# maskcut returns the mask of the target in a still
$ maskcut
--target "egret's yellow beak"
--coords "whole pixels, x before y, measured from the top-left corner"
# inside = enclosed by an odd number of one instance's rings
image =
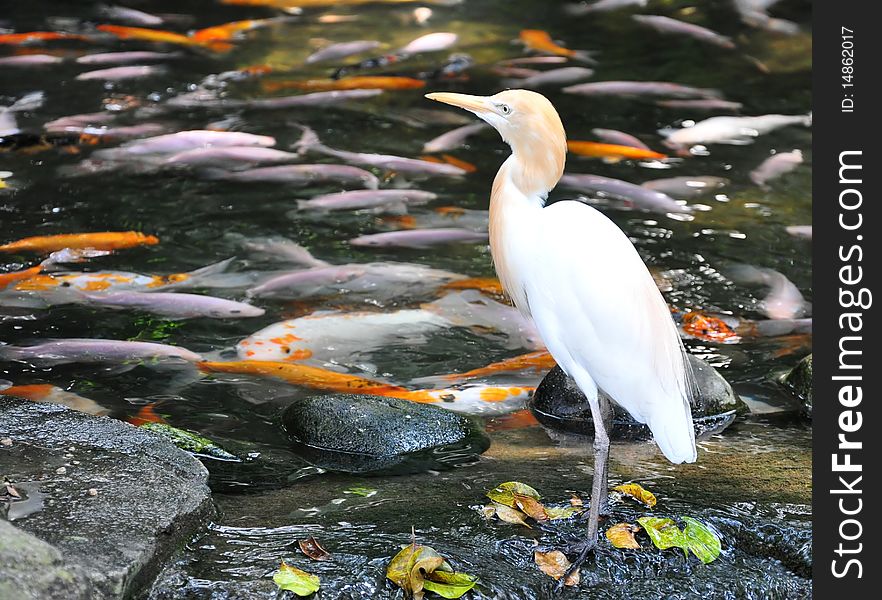
[[[490,112],[494,109],[493,105],[488,97],[476,96],[457,93],[439,92],[437,93],[430,93],[425,95],[426,98],[447,104],[459,107],[477,114]]]

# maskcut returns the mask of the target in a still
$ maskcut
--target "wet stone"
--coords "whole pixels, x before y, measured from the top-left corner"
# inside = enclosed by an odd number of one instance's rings
[[[453,467],[471,462],[489,447],[490,442],[479,423],[475,419],[433,406],[398,399],[363,395],[342,394],[300,398],[286,408],[282,416],[282,423],[293,443],[294,451],[311,464],[329,470],[357,473],[374,472],[415,472]]]
[[[572,379],[556,365],[544,378],[531,398],[530,407],[539,422],[551,429],[568,433],[589,435],[593,434],[593,425],[589,404],[585,396]],[[691,406],[696,435],[701,436],[718,433],[730,425],[737,415],[749,412],[748,408],[735,393],[730,385],[715,368],[694,356],[688,355],[692,368],[697,392],[692,399]],[[611,439],[638,440],[651,438],[648,427],[635,421],[624,409],[612,403],[614,412]]]
[[[137,595],[153,580],[165,560],[198,532],[213,512],[205,468],[196,459],[162,439],[120,421],[85,414],[57,405],[0,397],[0,437],[12,439],[13,445],[0,447],[1,474],[13,484],[22,498],[0,504],[0,598],[119,598]],[[14,585],[15,594],[8,594],[3,585]]]
[[[802,412],[808,419],[812,419],[812,406],[813,402],[812,391],[813,376],[812,365],[812,355],[810,354],[804,358],[788,373],[783,377],[783,385],[802,401]]]

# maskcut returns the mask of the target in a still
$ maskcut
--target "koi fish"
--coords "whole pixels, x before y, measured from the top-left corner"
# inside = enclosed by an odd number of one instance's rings
[[[645,150],[649,150],[649,147],[638,138],[630,134],[615,130],[599,128],[591,129],[592,134],[605,143],[628,146]]]
[[[518,81],[509,83],[518,87],[533,89],[553,85],[561,85],[572,84],[592,77],[594,73],[593,69],[582,67],[564,67],[532,74]]]
[[[329,392],[363,394],[397,398],[420,403],[433,403],[449,410],[471,414],[498,415],[521,409],[534,390],[530,387],[508,386],[468,385],[456,388],[411,390],[401,386],[301,364],[258,360],[221,362],[207,360],[196,365],[204,373],[221,373],[242,374],[277,379],[293,385]]]
[[[560,185],[583,192],[610,196],[622,199],[640,209],[664,214],[675,213],[688,213],[693,212],[691,208],[660,192],[652,190],[621,180],[593,175],[564,174],[561,178]]]
[[[647,81],[603,81],[585,83],[569,86],[561,90],[566,93],[592,96],[599,95],[630,96],[663,96],[677,98],[720,98],[722,93],[717,90],[683,85],[669,82]]]
[[[435,208],[430,212],[386,217],[382,220],[384,225],[388,225],[394,230],[418,228],[422,229],[454,226],[480,232],[487,232],[489,225],[489,213],[485,210],[464,209],[456,206],[444,206]]]
[[[260,146],[224,146],[220,147],[205,147],[195,148],[176,153],[164,160],[162,164],[166,166],[191,168],[206,167],[225,169],[241,170],[260,165],[298,162],[300,156],[297,154]]]
[[[654,103],[664,108],[709,111],[726,111],[737,112],[743,107],[743,103],[719,99],[682,99],[678,100],[659,100]]]
[[[501,415],[490,420],[486,425],[485,430],[490,433],[502,431],[522,429],[538,426],[539,422],[530,410],[521,410],[505,415]]]
[[[731,39],[707,28],[668,17],[656,15],[632,15],[633,20],[643,25],[650,27],[663,34],[685,35],[694,39],[726,49],[734,49],[735,45]]]
[[[121,66],[84,72],[77,75],[74,79],[78,81],[88,81],[92,80],[109,81],[118,81],[148,77],[166,74],[168,71],[166,67],[159,65],[139,65],[137,66]]]
[[[680,129],[663,129],[658,132],[666,137],[665,145],[674,148],[684,148],[698,144],[715,143],[741,145],[752,143],[754,138],[780,128],[793,125],[812,126],[812,117],[810,112],[808,115],[788,115],[772,114],[760,116],[744,117],[719,116],[710,118]]]
[[[45,54],[33,54],[29,55],[11,56],[0,58],[0,66],[25,67],[52,65],[59,64],[65,60],[61,57]]]
[[[707,176],[683,176],[647,181],[641,184],[642,187],[678,198],[689,199],[715,191],[729,184],[729,180],[721,177]]]
[[[319,49],[307,57],[306,64],[313,64],[319,62],[324,62],[337,60],[372,50],[382,45],[379,41],[371,40],[357,40],[354,41],[332,44]]]
[[[420,156],[419,159],[440,164],[448,164],[461,169],[467,173],[472,173],[477,171],[477,167],[473,164],[455,157],[449,154],[444,153],[439,156]]]
[[[290,186],[297,186],[304,187],[324,183],[330,183],[342,185],[354,185],[375,190],[380,186],[377,177],[368,171],[354,166],[329,164],[298,164],[296,165],[282,165],[234,171],[226,171],[219,169],[205,169],[200,172],[201,176],[207,179],[248,183],[284,183]]]
[[[580,156],[601,158],[618,160],[622,159],[643,160],[663,160],[668,157],[664,154],[631,146],[584,141],[567,140],[567,147],[569,151]]]
[[[107,18],[117,21],[125,22],[130,24],[155,27],[164,24],[164,18],[144,12],[133,8],[117,6],[101,6],[98,10],[99,14]]]
[[[794,150],[790,152],[779,152],[766,159],[756,168],[750,172],[749,177],[752,182],[768,190],[767,182],[781,176],[794,170],[804,162],[801,150]]]
[[[137,427],[147,423],[158,423],[165,424],[168,422],[156,412],[154,407],[155,403],[143,405],[136,414],[126,418],[126,421]]]
[[[567,4],[563,7],[566,13],[573,16],[578,16],[598,12],[604,12],[616,10],[632,6],[644,7],[648,4],[649,0],[598,0],[594,2],[587,4],[583,2],[577,3]]]
[[[468,289],[477,290],[483,293],[491,296],[504,297],[505,293],[500,281],[494,278],[464,278],[445,284],[442,288],[448,290],[463,290]]]
[[[459,243],[486,243],[489,238],[487,233],[458,228],[431,228],[394,231],[363,235],[349,240],[350,245],[358,247],[398,247],[418,249],[425,249],[440,245]]]
[[[449,151],[461,147],[465,142],[468,137],[489,127],[485,122],[480,121],[471,124],[456,128],[441,135],[425,143],[422,151],[425,153],[435,153]]]
[[[547,350],[542,350],[513,357],[462,373],[455,373],[441,376],[442,379],[449,381],[462,381],[487,377],[507,372],[531,370],[539,372],[549,370],[555,366],[556,362]]]
[[[14,385],[0,390],[0,395],[21,398],[35,402],[59,404],[78,411],[97,416],[104,416],[112,412],[90,399],[49,384]]]
[[[694,311],[691,311],[681,316],[681,330],[688,335],[695,338],[707,341],[721,343],[736,343],[740,341],[740,336],[722,319]]]
[[[421,36],[413,40],[398,50],[398,53],[407,55],[442,51],[448,49],[457,43],[458,35],[454,33],[444,32],[436,32]]]
[[[101,339],[56,339],[29,346],[18,346],[6,345],[0,346],[0,360],[20,361],[39,366],[50,366],[62,364],[79,363],[97,364],[106,363],[121,365],[128,362],[137,361],[142,362],[146,360],[148,364],[181,363],[193,363],[201,361],[203,357],[184,348],[156,343]]]
[[[0,273],[0,292],[13,283],[29,279],[40,274],[43,267],[41,264],[24,270],[12,272]]]
[[[213,40],[201,41],[185,35],[169,31],[137,27],[103,24],[95,26],[97,30],[124,40],[130,39],[187,46],[193,46],[206,47],[217,52],[226,51],[232,49],[232,44]]]
[[[267,81],[262,83],[262,87],[265,91],[273,92],[285,89],[297,89],[311,91],[353,90],[366,89],[396,90],[403,89],[417,89],[425,87],[425,81],[408,77],[398,76],[353,76],[340,79],[318,79],[299,81]]]
[[[374,210],[406,212],[408,206],[424,204],[438,197],[432,192],[413,189],[387,189],[385,190],[357,190],[316,196],[308,200],[298,200],[297,205],[299,210],[324,211],[351,210]]]
[[[147,235],[140,232],[130,231],[126,232],[108,232],[69,234],[30,237],[0,245],[0,252],[34,252],[47,254],[61,249],[70,248],[78,249],[87,248],[102,250],[115,250],[129,248],[144,245],[154,245],[159,243],[159,239],[152,235]]]
[[[194,31],[189,34],[190,38],[198,42],[203,43],[222,41],[227,41],[234,38],[237,34],[263,27],[275,23],[283,22],[290,19],[283,16],[283,18],[272,18],[252,20],[241,20],[201,29]]]
[[[0,34],[0,44],[17,45],[60,40],[67,40],[90,41],[88,37],[83,35],[59,32],[43,31],[32,31],[32,32]]]
[[[792,225],[785,228],[786,232],[792,236],[799,238],[808,239],[812,239],[812,225]]]
[[[759,284],[768,286],[769,291],[760,304],[760,308],[769,318],[787,320],[803,316],[806,306],[806,301],[796,285],[791,282],[785,275],[772,269],[755,267],[748,265],[738,265],[727,270],[730,278],[737,283],[744,284]]]
[[[580,50],[575,50],[564,47],[554,42],[546,31],[525,29],[520,32],[519,37],[520,41],[529,49],[554,55],[563,56],[590,64],[596,63],[589,52]]]
[[[265,313],[264,309],[248,304],[207,295],[171,292],[120,291],[109,293],[97,293],[85,294],[81,292],[73,292],[78,295],[68,299],[73,303],[101,306],[117,309],[130,309],[139,310],[171,319],[182,319],[203,317],[216,318],[249,318],[261,316]]]

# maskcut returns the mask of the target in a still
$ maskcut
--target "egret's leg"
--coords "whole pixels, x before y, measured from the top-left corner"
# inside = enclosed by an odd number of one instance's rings
[[[592,480],[592,491],[589,508],[587,537],[579,546],[580,551],[578,556],[566,573],[559,581],[556,589],[560,590],[571,574],[577,570],[586,559],[588,555],[596,546],[598,541],[599,523],[600,514],[607,511],[608,489],[608,463],[610,442],[608,432],[609,424],[611,423],[612,407],[601,393],[597,402],[590,403],[594,428],[594,468]]]

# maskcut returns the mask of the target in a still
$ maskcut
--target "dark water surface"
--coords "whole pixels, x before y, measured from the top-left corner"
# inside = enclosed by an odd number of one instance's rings
[[[175,130],[196,129],[230,116],[240,117],[239,130],[276,137],[276,148],[286,149],[300,138],[299,122],[309,124],[327,145],[340,149],[417,157],[423,144],[452,126],[403,122],[410,109],[439,108],[422,97],[428,90],[491,94],[506,85],[489,69],[500,60],[524,55],[521,45],[510,43],[522,28],[543,29],[572,48],[598,50],[594,81],[625,79],[669,81],[721,90],[726,98],[744,103],[742,115],[805,114],[811,110],[810,3],[786,0],[773,13],[799,23],[802,31],[790,37],[744,26],[729,2],[651,2],[642,12],[686,19],[732,37],[739,48],[731,52],[682,37],[660,35],[631,21],[632,10],[575,18],[564,15],[557,2],[468,0],[455,7],[435,6],[427,26],[412,23],[413,3],[308,9],[300,19],[254,31],[226,54],[187,50],[164,75],[109,84],[72,79],[92,67],[71,62],[25,69],[0,67],[0,106],[37,89],[47,94],[44,107],[18,117],[21,130],[39,133],[44,122],[63,116],[102,110],[102,99],[132,97],[143,106],[129,121],[166,123]],[[469,507],[482,503],[483,492],[500,481],[519,479],[538,487],[550,501],[566,501],[571,490],[588,497],[590,469],[587,450],[562,447],[537,427],[492,432],[493,446],[477,465],[445,473],[375,478],[320,473],[293,455],[279,426],[279,409],[306,390],[246,377],[188,380],[142,366],[122,373],[81,366],[36,367],[21,363],[0,363],[0,377],[19,384],[50,383],[91,398],[123,418],[149,403],[171,423],[261,456],[245,466],[208,461],[222,514],[217,526],[193,547],[188,569],[192,597],[209,597],[215,581],[265,580],[283,557],[318,571],[330,584],[321,597],[397,597],[382,581],[383,565],[414,528],[424,542],[456,556],[460,566],[485,578],[487,597],[527,598],[549,594],[549,586],[528,562],[532,537],[551,544],[563,534],[505,530],[501,542]],[[273,268],[245,256],[232,234],[288,237],[330,263],[406,260],[476,277],[493,277],[488,248],[480,244],[419,250],[351,248],[346,240],[379,230],[376,215],[289,216],[296,200],[337,188],[291,189],[282,184],[233,184],[165,172],[138,175],[113,171],[73,178],[63,175],[93,150],[82,145],[77,154],[53,149],[37,153],[0,153],[0,171],[11,171],[10,189],[0,190],[0,241],[57,233],[134,229],[159,236],[162,243],[93,260],[81,268],[163,274],[189,271],[237,255],[237,269]],[[709,154],[668,163],[606,162],[569,155],[568,172],[599,174],[635,182],[678,175],[715,175],[732,180],[720,193],[693,201],[707,206],[688,221],[633,210],[614,201],[599,207],[627,232],[651,269],[670,274],[673,289],[665,295],[673,307],[759,321],[763,287],[735,285],[724,274],[727,265],[743,263],[780,270],[812,301],[810,244],[785,233],[785,226],[811,224],[811,129],[787,126],[746,145],[709,145]],[[697,466],[671,467],[649,443],[613,447],[613,480],[637,479],[669,499],[670,513],[705,515],[724,531],[727,518],[770,514],[807,530],[810,517],[810,433],[795,415],[797,402],[783,393],[773,379],[810,351],[810,337],[777,337],[724,345],[691,339],[686,346],[719,368],[756,413],[701,446]],[[378,39],[394,49],[430,31],[453,31],[461,37],[453,51],[469,53],[476,61],[466,80],[430,81],[424,90],[400,90],[338,106],[267,111],[165,110],[165,102],[212,74],[263,63],[292,74],[269,78],[326,77],[333,66],[302,66],[315,40]],[[266,325],[313,310],[360,307],[359,301],[340,297],[309,303],[257,300],[267,313],[257,319],[169,321],[142,313],[69,305],[40,310],[0,309],[0,341],[16,345],[43,338],[96,337],[166,342],[204,353],[220,353]],[[630,573],[606,550],[584,579],[596,582],[599,598],[658,592],[647,582],[667,572],[670,597],[802,597],[808,583],[785,562],[764,561],[730,546],[721,563],[706,570],[634,557]],[[420,346],[396,345],[358,357],[379,375],[403,384],[414,378],[475,368],[519,353],[473,331],[451,330]],[[646,99],[569,96],[552,87],[543,89],[560,112],[570,139],[589,139],[595,127],[624,130],[664,152],[657,130],[716,114],[658,107]],[[417,184],[440,195],[431,205],[486,209],[491,179],[509,149],[489,130],[451,154],[478,167],[461,180],[434,178]],[[20,31],[49,29],[58,17],[99,22],[92,2],[24,2],[0,17],[0,26]],[[193,15],[193,28],[278,14],[272,9],[181,0],[132,3],[147,12]],[[747,175],[774,150],[787,151],[802,149],[806,163],[762,190]],[[298,560],[290,542],[309,533],[323,540],[341,559],[315,567]],[[69,55],[118,49],[158,49],[153,43],[131,41],[86,47],[68,42],[48,46]],[[437,68],[448,53],[422,55],[383,72],[410,75]],[[731,563],[773,583],[764,596],[737,587]],[[229,98],[263,97],[258,80],[229,83]],[[32,256],[0,258],[0,272],[33,266]],[[429,298],[400,297],[385,303],[385,310],[416,305]],[[354,22],[318,23],[322,13],[359,15]],[[356,485],[378,490],[369,498],[345,492]],[[220,290],[219,294],[242,300],[241,290]],[[575,195],[558,189],[551,200]],[[10,55],[16,47],[0,47],[0,56]]]

